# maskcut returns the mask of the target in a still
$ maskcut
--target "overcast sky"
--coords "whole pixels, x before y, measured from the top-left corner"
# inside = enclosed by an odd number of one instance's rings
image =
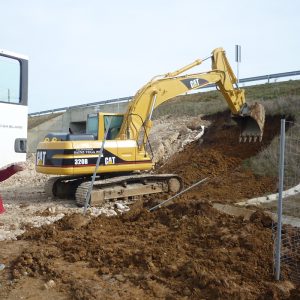
[[[194,0],[153,0],[149,1],[135,0],[117,0],[113,1],[91,0],[13,0],[7,1],[1,0],[0,34],[0,48],[28,55],[30,60],[29,85],[29,111],[34,112],[49,109],[129,96],[133,95],[139,88],[155,75],[162,74],[175,70],[199,58],[207,57],[213,49],[220,46],[225,49],[228,57],[235,71],[234,52],[234,44],[242,45],[242,62],[240,68],[240,78],[244,77],[296,70],[300,70],[300,23],[299,18],[300,2],[293,0],[253,0],[249,1],[221,0],[208,1]],[[202,71],[209,70],[210,65],[206,64],[197,70]]]

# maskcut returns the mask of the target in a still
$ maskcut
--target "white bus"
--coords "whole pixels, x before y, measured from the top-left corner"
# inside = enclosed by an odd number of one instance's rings
[[[0,143],[1,147],[0,154],[0,168],[14,163],[26,161],[27,136],[28,100],[28,58],[23,55],[14,53],[0,49]]]

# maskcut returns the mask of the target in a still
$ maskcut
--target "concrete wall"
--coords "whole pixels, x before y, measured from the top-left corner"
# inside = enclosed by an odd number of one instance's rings
[[[36,149],[39,142],[43,140],[46,135],[50,132],[54,132],[59,133],[64,132],[68,132],[70,127],[75,133],[81,133],[85,131],[85,127],[87,115],[91,113],[102,112],[123,113],[126,111],[128,104],[127,102],[123,103],[109,104],[104,105],[92,106],[74,109],[70,109],[63,114],[55,118],[48,120],[41,124],[29,130],[28,131],[28,152],[32,153],[36,152]]]
[[[28,151],[30,153],[36,152],[36,148],[39,142],[43,140],[46,135],[50,132],[63,132],[68,130],[67,126],[66,125],[69,120],[68,115],[64,114],[49,120],[29,130],[27,139]]]

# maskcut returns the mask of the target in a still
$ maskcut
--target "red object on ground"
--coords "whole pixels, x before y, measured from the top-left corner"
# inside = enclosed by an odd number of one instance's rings
[[[3,170],[0,170],[0,182],[1,182],[7,179],[16,173],[17,171],[14,166],[14,165],[11,166]],[[4,213],[5,211],[5,209],[3,205],[3,200],[0,194],[0,214]]]
[[[7,179],[13,175],[17,172],[14,167],[14,165],[11,166],[3,170],[0,170],[0,182],[1,182]]]
[[[3,201],[0,195],[0,214],[4,213],[5,211],[5,209],[3,205]]]

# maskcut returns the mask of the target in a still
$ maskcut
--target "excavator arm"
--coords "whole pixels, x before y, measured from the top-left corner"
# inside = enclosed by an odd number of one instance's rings
[[[130,104],[127,111],[124,116],[124,120],[117,139],[128,139],[139,140],[141,131],[144,135],[143,144],[145,146],[146,138],[152,126],[152,115],[155,108],[174,97],[185,93],[191,90],[195,90],[210,84],[214,83],[222,94],[230,109],[234,120],[237,122],[241,129],[240,139],[245,141],[247,138],[257,140],[262,138],[264,123],[264,109],[262,105],[256,103],[254,106],[250,107],[246,104],[245,99],[244,90],[234,87],[237,80],[222,48],[218,48],[213,51],[211,56],[212,64],[212,70],[204,73],[200,73],[184,75],[179,75],[202,63],[202,60],[198,60],[174,72],[168,73],[162,76],[157,76],[150,81],[137,92]]]

